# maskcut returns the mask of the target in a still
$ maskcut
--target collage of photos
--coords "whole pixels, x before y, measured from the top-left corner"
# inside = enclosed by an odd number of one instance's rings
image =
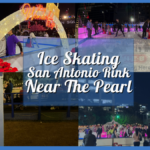
[[[150,73],[150,3],[39,3],[0,3],[0,9],[4,12],[0,14],[0,93],[1,97],[0,108],[0,146],[150,146],[150,105],[149,100],[150,96],[149,87],[150,83],[149,79]],[[50,56],[57,55],[61,58],[65,58],[65,51],[70,51],[73,55],[77,52],[83,56],[91,55],[98,52],[99,56],[102,52],[107,56],[121,55],[124,62],[122,63],[123,67],[130,67],[134,78],[129,78],[134,81],[132,87],[134,91],[132,98],[119,97],[119,103],[122,99],[122,104],[116,103],[114,94],[107,94],[104,99],[103,89],[93,96],[87,93],[82,95],[72,95],[66,100],[65,95],[67,91],[65,87],[57,88],[62,95],[55,93],[57,98],[64,101],[70,99],[77,100],[76,104],[74,100],[72,105],[55,104],[50,106],[44,105],[34,105],[37,99],[47,100],[52,101],[56,99],[46,93],[41,96],[40,92],[33,92],[29,95],[25,86],[25,80],[29,80],[25,76],[31,66],[35,66],[42,71],[45,69],[51,73],[63,65],[53,67],[49,65],[41,66],[37,60],[39,52],[44,52]],[[50,82],[51,84],[60,83],[64,84],[68,77],[54,79],[54,73],[52,76],[44,81],[44,77],[40,81],[45,83]],[[71,70],[85,70],[92,73],[92,68],[80,68],[80,65],[76,64],[68,68]],[[90,102],[83,106],[77,102],[81,101],[86,97]],[[85,83],[87,80],[91,85],[95,81],[82,78],[78,82]],[[32,105],[25,105],[25,100],[28,102],[33,101]],[[106,83],[111,83],[107,79]],[[129,103],[133,100],[133,105]],[[90,105],[93,101],[95,105]],[[111,84],[116,81],[112,80]],[[72,87],[76,87],[74,83]],[[73,57],[70,61],[73,62]]]

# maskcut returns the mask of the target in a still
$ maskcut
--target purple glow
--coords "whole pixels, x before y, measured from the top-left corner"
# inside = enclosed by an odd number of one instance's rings
[[[78,28],[78,38],[87,38],[88,36],[87,28],[85,27],[81,28]],[[130,32],[135,32],[135,28],[130,28]],[[92,31],[92,35],[96,34],[95,33],[95,29],[93,27]],[[126,28],[124,28],[124,32],[128,32],[128,29]],[[138,27],[138,31],[142,32],[143,30],[141,27],[140,31]],[[113,28],[112,28],[110,30],[113,34]],[[100,27],[99,30],[100,31],[101,31]],[[102,34],[101,32],[100,34]]]

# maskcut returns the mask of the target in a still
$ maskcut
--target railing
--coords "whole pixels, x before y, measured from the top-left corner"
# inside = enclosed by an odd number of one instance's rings
[[[14,98],[16,95],[16,99],[18,97],[19,98],[20,97],[20,93],[3,93],[5,98],[5,96],[8,96],[10,97],[10,102],[8,103],[4,103],[4,105],[10,105],[11,103],[11,117],[14,118],[14,105],[23,105],[23,99],[22,97],[22,102],[18,102],[14,102]],[[41,107],[38,107],[38,120],[41,120]],[[20,100],[21,101],[21,97]]]
[[[14,98],[17,97],[19,98],[20,96],[20,93],[2,93],[4,94],[4,98],[6,94],[8,96],[9,94],[10,98],[10,102],[8,103],[4,103],[4,105],[10,105],[11,103],[11,117],[14,118],[14,105],[23,105],[23,98],[21,99],[21,98],[19,99],[22,100],[22,102],[14,102]],[[38,106],[38,120],[41,120],[41,108],[42,107]],[[70,117],[70,106],[68,106],[67,115],[67,117]]]

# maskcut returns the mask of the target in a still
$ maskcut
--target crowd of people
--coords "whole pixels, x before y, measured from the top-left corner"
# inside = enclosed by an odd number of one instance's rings
[[[98,30],[100,27],[100,31],[111,32],[111,28],[112,28],[112,31],[115,32],[116,32],[115,38],[116,37],[117,37],[119,29],[121,31],[124,37],[125,37],[124,30],[126,27],[127,29],[127,31],[130,32],[131,25],[129,24],[121,24],[119,20],[120,19],[116,19],[116,22],[111,26],[109,24],[105,23],[106,22],[101,23],[97,21],[94,22],[96,23],[92,23],[92,19],[89,19],[86,25],[86,27],[88,31],[88,38],[92,38],[92,28],[96,29],[95,30],[95,35],[99,33],[99,30]],[[142,38],[145,38],[146,36],[146,30],[149,29],[150,25],[150,21],[149,19],[145,21],[142,27],[141,26],[136,24],[136,25],[132,27],[134,27],[134,31],[136,32],[141,31],[142,28],[143,30]]]
[[[59,37],[59,35],[56,30],[52,30],[42,31],[31,31],[28,29],[23,29],[19,30],[20,29],[16,30],[16,33],[14,33],[18,36],[30,36],[30,33],[33,32],[35,36],[40,37]],[[67,37],[70,38],[74,38],[74,34],[72,30],[71,29],[69,30],[66,29]]]
[[[133,138],[134,142],[134,146],[140,146],[140,140],[141,142],[143,137],[144,141],[143,146],[150,146],[150,124],[149,126],[145,125],[141,125],[137,124],[131,125],[130,124],[122,125],[115,124],[114,126],[106,126],[104,130],[104,125],[98,125],[84,126],[80,126],[79,129],[79,134],[84,131],[85,135],[83,139],[83,145],[88,146],[95,146],[96,144],[96,139],[98,139],[103,138],[102,135],[104,132],[108,135],[104,138]],[[92,132],[94,133],[96,134],[92,134]]]

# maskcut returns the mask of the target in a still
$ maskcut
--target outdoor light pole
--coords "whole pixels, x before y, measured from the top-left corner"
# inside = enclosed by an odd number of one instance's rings
[[[0,76],[0,146],[4,146],[4,117],[3,102],[3,74],[1,71]]]

